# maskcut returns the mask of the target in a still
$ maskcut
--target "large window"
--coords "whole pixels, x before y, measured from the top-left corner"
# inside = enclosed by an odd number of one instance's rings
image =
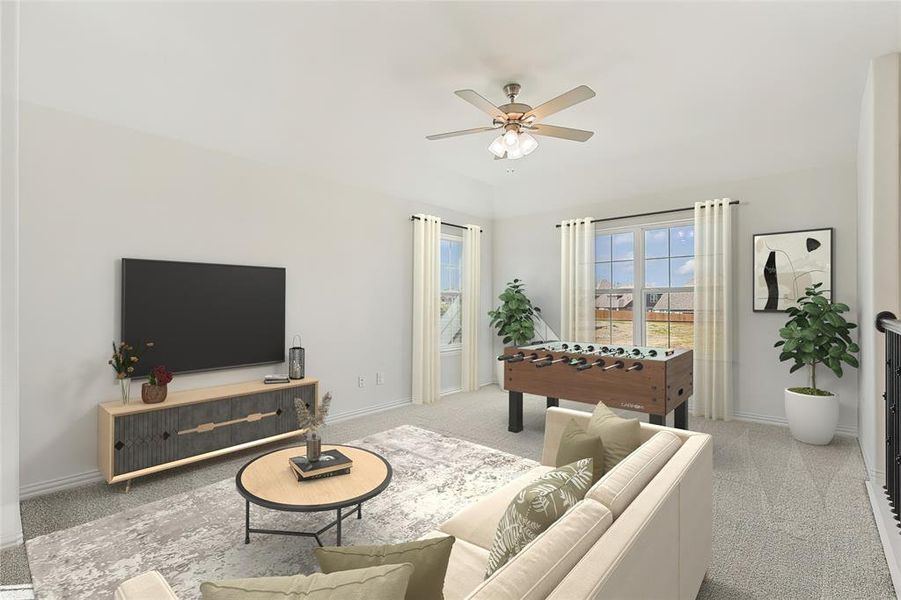
[[[462,347],[462,324],[461,303],[463,242],[461,237],[443,234],[440,243],[440,273],[441,283],[440,320],[440,344],[441,350],[456,350]]]
[[[605,344],[654,346],[691,349],[693,342],[694,231],[693,224],[683,222],[617,230],[598,230],[596,234],[595,293],[596,304],[595,319],[596,341]]]

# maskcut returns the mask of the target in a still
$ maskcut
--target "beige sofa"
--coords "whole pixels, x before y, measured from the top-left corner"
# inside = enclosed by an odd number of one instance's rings
[[[446,600],[629,599],[695,599],[710,561],[712,538],[712,445],[709,435],[641,423],[642,446],[609,472],[587,494],[585,498],[488,579],[484,579],[490,548],[498,521],[511,499],[526,483],[551,470],[564,426],[573,418],[585,427],[591,415],[587,413],[552,407],[547,412],[542,464],[457,514],[425,537],[451,534],[456,536],[444,587]],[[116,593],[117,600],[176,599],[161,575],[152,571],[122,583]]]

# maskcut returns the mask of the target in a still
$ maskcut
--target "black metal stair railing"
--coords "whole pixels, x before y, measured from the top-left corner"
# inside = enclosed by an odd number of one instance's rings
[[[885,481],[884,490],[895,520],[901,529],[901,321],[897,320],[894,314],[884,310],[876,316],[876,328],[885,335],[885,391],[883,395],[885,402]]]

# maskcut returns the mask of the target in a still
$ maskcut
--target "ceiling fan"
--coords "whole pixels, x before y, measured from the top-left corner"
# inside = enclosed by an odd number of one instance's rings
[[[504,131],[487,147],[496,159],[518,159],[531,153],[537,148],[538,144],[533,135],[553,137],[574,141],[585,142],[593,136],[594,132],[539,123],[544,118],[595,96],[595,92],[585,85],[579,86],[534,108],[526,104],[515,102],[522,87],[516,83],[508,83],[503,89],[510,102],[497,107],[475,91],[468,89],[455,91],[456,95],[483,111],[493,118],[492,126],[483,127],[425,136],[430,140],[437,140],[464,135],[493,131]]]

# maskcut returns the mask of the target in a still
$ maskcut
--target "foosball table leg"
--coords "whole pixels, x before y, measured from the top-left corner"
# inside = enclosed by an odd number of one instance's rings
[[[547,408],[555,407],[559,407],[559,398],[547,397]]]
[[[649,423],[654,425],[665,426],[666,424],[666,419],[665,415],[649,414]]]
[[[684,402],[674,409],[674,427],[685,430],[688,430],[688,402]]]
[[[509,410],[508,423],[508,431],[516,433],[521,432],[523,428],[523,392],[508,391]]]

